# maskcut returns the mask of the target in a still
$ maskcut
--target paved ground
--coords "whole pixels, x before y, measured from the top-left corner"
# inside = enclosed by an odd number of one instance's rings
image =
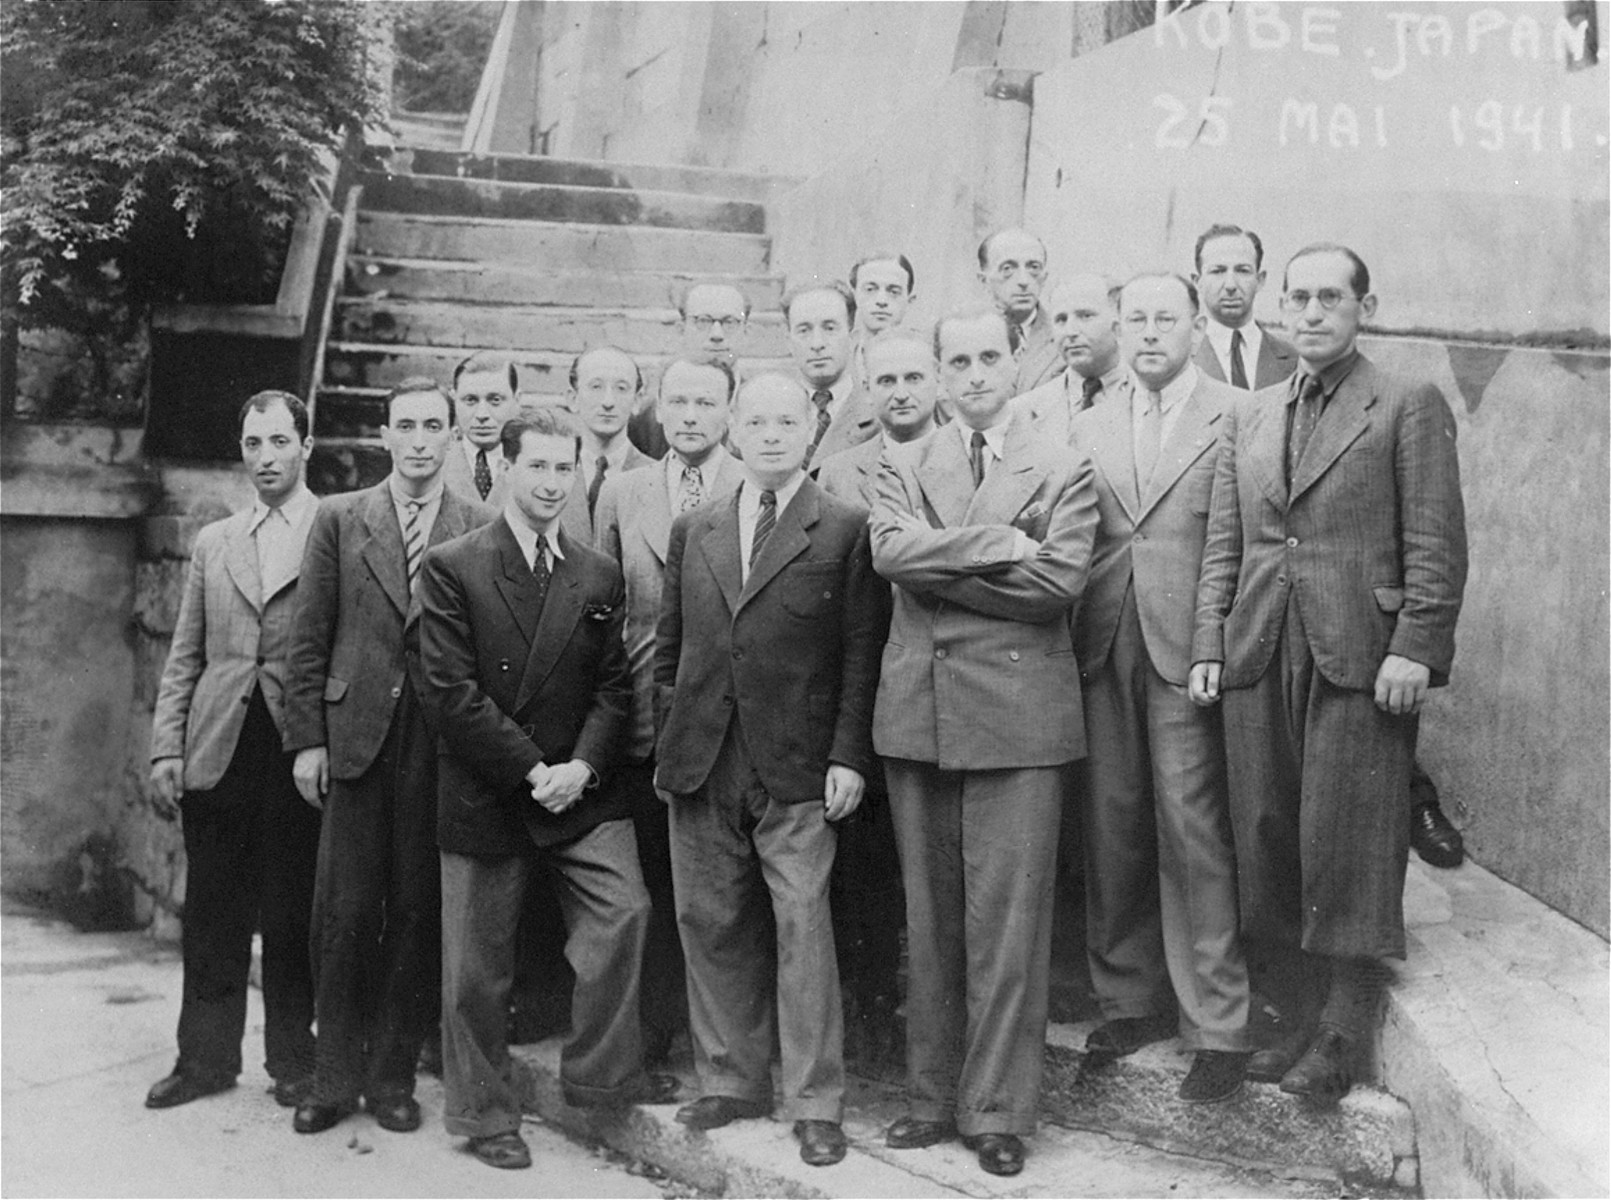
[[[536,1159],[532,1171],[499,1172],[471,1159],[441,1127],[441,1083],[424,1078],[419,1094],[427,1122],[416,1134],[389,1134],[360,1114],[321,1136],[297,1136],[290,1127],[290,1111],[273,1103],[261,1064],[261,995],[252,990],[245,1050],[247,1067],[234,1091],[167,1111],[145,1110],[144,1093],[172,1065],[180,986],[178,954],[139,934],[84,934],[38,914],[7,907],[0,922],[0,1192],[7,1196],[445,1196],[662,1197],[657,1182],[531,1118],[524,1132]]]

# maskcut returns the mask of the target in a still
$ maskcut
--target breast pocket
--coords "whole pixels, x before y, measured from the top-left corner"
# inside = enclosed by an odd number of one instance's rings
[[[781,580],[781,604],[791,615],[808,620],[818,619],[830,614],[841,590],[842,568],[839,562],[800,564],[789,568]]]

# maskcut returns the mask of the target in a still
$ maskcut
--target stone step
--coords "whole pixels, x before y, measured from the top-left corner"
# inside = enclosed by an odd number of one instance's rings
[[[627,190],[618,188],[518,183],[481,179],[366,171],[362,177],[364,211],[501,218],[531,221],[623,226],[645,226],[761,235],[766,229],[765,207],[754,202],[693,193]]]
[[[415,174],[487,179],[511,182],[662,192],[680,192],[729,197],[764,204],[800,183],[798,178],[712,168],[657,164],[638,164],[564,159],[541,156],[502,154],[475,154],[414,146],[412,154],[403,160]]]
[[[358,256],[469,261],[561,271],[683,273],[706,275],[768,275],[771,243],[766,236],[638,226],[566,224],[361,211],[350,253]]]
[[[332,342],[328,345],[323,388],[388,389],[410,376],[425,375],[448,384],[455,366],[476,349],[499,349],[494,344],[454,347],[419,345],[392,345],[350,342]],[[514,351],[523,392],[551,393],[564,391],[575,352],[535,350]],[[739,377],[770,369],[789,370],[790,360],[781,357],[740,359]],[[634,356],[645,375],[646,386],[652,386],[671,354],[642,354]]]
[[[784,284],[780,276],[734,275],[715,278],[702,272],[600,272],[588,270],[559,271],[486,262],[352,256],[347,260],[344,294],[402,299],[627,308],[674,308],[682,292],[694,281],[729,283],[745,294],[756,313],[778,310]]]
[[[594,345],[608,342],[632,354],[676,354],[683,343],[679,316],[674,309],[623,310],[619,309],[400,301],[389,299],[353,298],[338,301],[330,333],[337,342],[446,347],[497,346],[515,350],[536,349],[573,354]],[[749,324],[744,347],[753,354],[769,357],[788,355],[788,343],[778,316],[758,313]]]

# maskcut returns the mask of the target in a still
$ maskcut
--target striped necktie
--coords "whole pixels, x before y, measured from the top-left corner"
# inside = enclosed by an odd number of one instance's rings
[[[409,590],[412,595],[416,587],[420,571],[425,545],[424,524],[422,518],[422,511],[425,504],[421,501],[409,501],[405,503],[406,515],[403,528]]]
[[[814,437],[805,457],[803,467],[808,470],[815,454],[832,422],[830,410],[833,399],[832,392],[824,388],[813,392],[811,398],[817,409],[816,429]]]
[[[759,499],[759,509],[753,536],[749,564],[752,572],[764,546],[775,526],[777,499],[776,492],[769,489],[761,491]]]

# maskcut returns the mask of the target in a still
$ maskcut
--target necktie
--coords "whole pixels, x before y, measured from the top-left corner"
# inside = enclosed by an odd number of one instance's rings
[[[1095,402],[1097,397],[1103,390],[1103,383],[1100,377],[1085,377],[1082,384],[1082,409],[1091,407]]]
[[[974,485],[976,489],[983,483],[985,469],[985,453],[986,441],[984,433],[976,430],[972,434],[970,442],[970,452],[969,457]]]
[[[486,500],[492,487],[492,473],[485,448],[480,448],[477,452],[473,472],[474,484],[482,500]]]
[[[424,530],[421,516],[424,505],[422,501],[409,501],[405,503],[406,515],[403,529],[409,589],[411,595],[416,587],[422,561],[424,548]]]
[[[1231,372],[1230,380],[1233,386],[1246,390],[1251,388],[1248,380],[1243,361],[1243,355],[1244,339],[1240,329],[1233,331],[1230,346]]]
[[[593,478],[587,494],[588,511],[591,519],[595,511],[598,497],[606,476],[608,468],[608,461],[602,454],[596,460]]]
[[[535,552],[532,564],[532,574],[538,585],[538,589],[541,596],[545,597],[551,577],[551,569],[549,565],[547,547],[547,541],[545,536],[539,535],[535,544]]]
[[[777,498],[774,490],[764,490],[760,494],[759,501],[760,505],[753,535],[749,562],[752,572],[759,558],[763,547],[775,527]]]
[[[1312,436],[1321,414],[1323,390],[1322,382],[1318,376],[1310,375],[1305,377],[1293,410],[1288,449],[1288,483],[1295,476],[1304,451]]]
[[[701,476],[698,466],[684,465],[678,496],[678,513],[687,512],[701,504],[704,499]]]
[[[1159,455],[1161,436],[1161,394],[1155,391],[1149,391],[1139,428],[1136,434],[1135,455],[1137,494],[1143,494],[1156,466]]]
[[[815,436],[805,458],[804,467],[808,468],[816,451],[832,422],[832,417],[829,410],[833,398],[830,390],[820,389],[812,393],[812,402],[817,408],[817,420]]]

